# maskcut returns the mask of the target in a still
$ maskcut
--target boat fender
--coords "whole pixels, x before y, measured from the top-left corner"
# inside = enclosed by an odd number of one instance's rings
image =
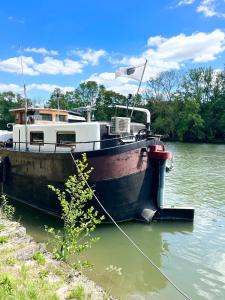
[[[148,154],[150,159],[154,159],[163,160],[171,159],[172,157],[172,156],[171,152],[165,151],[165,149],[164,145],[151,145],[149,146],[149,150]]]
[[[167,173],[171,171],[172,171],[173,167],[174,167],[173,156],[171,158],[167,160],[166,165],[166,171]]]

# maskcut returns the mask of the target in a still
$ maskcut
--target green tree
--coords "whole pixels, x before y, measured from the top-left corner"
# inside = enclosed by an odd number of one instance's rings
[[[176,116],[178,120],[177,125],[177,136],[180,141],[199,141],[203,140],[204,136],[204,121],[201,116],[200,113],[200,105],[198,101],[194,99],[190,98],[191,99],[185,99],[183,103],[183,109]]]
[[[180,84],[180,72],[179,72],[173,70],[169,71],[161,72],[157,77],[153,77],[149,79],[147,83],[147,87],[145,97],[149,98],[147,99],[152,98],[156,100],[160,100],[171,101],[173,98],[175,93],[179,90]]]
[[[174,84],[172,89],[171,81],[166,77],[170,77],[169,74],[162,74],[158,77],[149,81],[147,92],[145,96],[147,101],[147,108],[151,109],[152,121],[152,131],[167,135],[171,140],[194,141],[220,141],[224,140],[225,130],[224,126],[225,112],[225,71],[216,72],[210,68],[197,68],[188,70],[179,81],[179,85]],[[163,87],[169,85],[166,89]],[[166,90],[171,92],[165,93]]]
[[[225,139],[225,82],[225,71],[213,72],[213,80],[212,87],[209,100],[201,104],[201,115],[204,120],[205,124],[205,130],[204,128],[205,133],[206,141],[224,141]]]
[[[9,110],[12,109],[23,107],[25,107],[25,101],[21,96],[20,94],[15,94],[12,92],[2,92],[4,93],[0,93],[0,129],[7,129],[7,123],[12,123],[15,121],[15,117],[11,114]],[[31,105],[31,102],[28,98],[28,105]]]
[[[184,98],[193,98],[197,101],[202,103],[205,102],[210,101],[213,91],[213,84],[214,76],[212,68],[198,68],[194,69],[191,69],[187,71],[183,78],[182,83],[182,89],[181,93],[182,93]]]
[[[117,109],[113,108],[116,104],[125,105],[126,105],[126,97],[120,94],[110,90],[106,90],[106,89],[103,85],[99,85],[99,92],[98,96],[96,100],[96,109],[95,114],[96,120],[102,120],[109,121],[114,114],[115,116],[116,111],[116,110]],[[126,115],[126,113],[123,109],[123,114]]]
[[[98,96],[99,88],[98,84],[94,81],[89,81],[81,83],[75,91],[75,95],[77,102],[78,100],[80,104],[84,106],[89,105],[94,105],[97,97]]]

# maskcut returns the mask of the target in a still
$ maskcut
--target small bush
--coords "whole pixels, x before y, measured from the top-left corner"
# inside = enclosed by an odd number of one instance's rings
[[[8,241],[8,237],[4,236],[0,236],[0,244],[3,244],[7,242]]]
[[[39,251],[38,251],[33,255],[33,259],[37,261],[39,265],[44,265],[46,261],[43,253]]]
[[[48,186],[56,195],[60,203],[62,210],[61,220],[62,218],[64,225],[63,231],[57,230],[53,228],[45,227],[46,231],[53,237],[50,242],[53,246],[53,254],[56,259],[68,262],[71,255],[75,255],[75,266],[82,271],[82,269],[92,266],[89,262],[81,260],[81,254],[92,247],[93,244],[100,239],[91,235],[96,228],[96,226],[100,224],[104,218],[104,216],[100,216],[98,212],[91,206],[91,202],[93,199],[93,190],[88,187],[86,183],[89,179],[92,168],[89,169],[86,154],[83,154],[81,160],[75,160],[78,174],[69,177],[65,183],[65,191],[61,191],[53,186]]]

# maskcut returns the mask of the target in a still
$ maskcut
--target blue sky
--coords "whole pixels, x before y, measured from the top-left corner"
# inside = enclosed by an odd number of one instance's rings
[[[61,87],[64,91],[74,89],[81,82],[87,80],[95,80],[109,88],[124,94],[136,91],[136,82],[123,77],[115,79],[113,74],[119,67],[142,64],[148,58],[148,63],[144,79],[145,81],[152,76],[157,76],[160,72],[175,69],[177,70],[200,66],[211,66],[216,69],[223,69],[225,61],[225,0],[136,0],[66,0],[62,1],[56,0],[39,0],[21,1],[12,0],[0,2],[0,92],[10,90],[21,92],[23,81],[21,74],[20,57],[23,56],[24,79],[26,83],[29,97],[42,101],[48,98],[52,90],[56,87]]]

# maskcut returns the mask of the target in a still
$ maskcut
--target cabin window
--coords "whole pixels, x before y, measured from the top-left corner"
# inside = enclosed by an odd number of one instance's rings
[[[59,121],[64,122],[66,122],[66,115],[59,115],[58,117]]]
[[[18,113],[16,113],[16,120],[19,120],[20,116],[20,114]]]
[[[24,121],[25,123],[25,113],[22,113],[21,118],[23,123]]]
[[[42,132],[30,132],[30,144],[44,144],[44,133]]]
[[[74,132],[57,132],[57,145],[59,146],[70,145],[68,146],[75,144],[76,140],[76,133]]]
[[[40,112],[39,117],[40,115],[39,120],[48,121],[52,121],[52,114],[47,114],[41,113]]]

